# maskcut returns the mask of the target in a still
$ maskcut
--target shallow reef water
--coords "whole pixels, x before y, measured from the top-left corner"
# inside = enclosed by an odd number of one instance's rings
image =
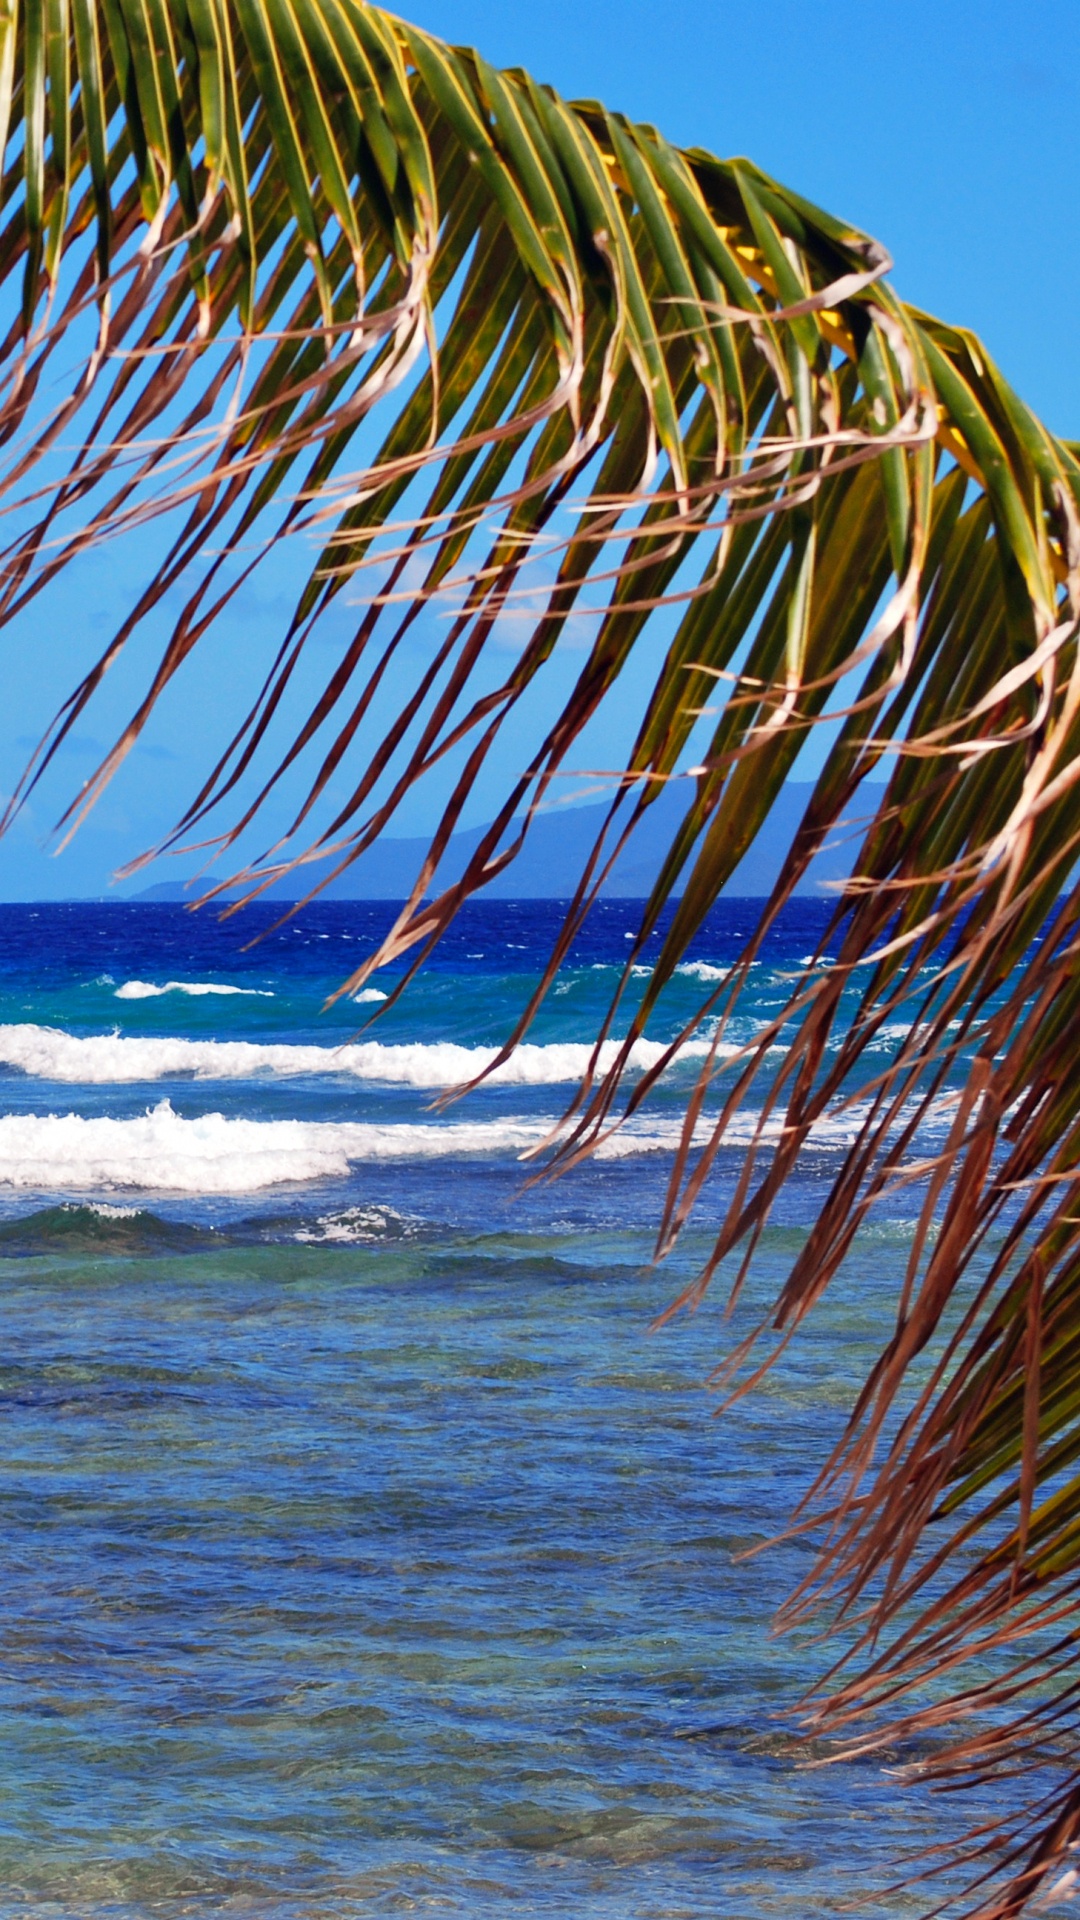
[[[680,1100],[677,1077],[628,1151],[524,1192],[518,1152],[561,1111],[567,1055],[442,1114],[429,1106],[441,1070],[430,1049],[494,1046],[541,961],[553,910],[534,904],[475,911],[384,1029],[356,1035],[374,1003],[316,1011],[380,921],[376,908],[314,908],[247,953],[238,932],[167,907],[5,908],[0,916],[0,1276],[5,1334],[0,1364],[0,1915],[125,1920],[213,1916],[308,1920],[369,1914],[580,1915],[590,1920],[802,1920],[868,1895],[865,1914],[917,1915],[927,1889],[888,1891],[899,1855],[960,1831],[988,1808],[904,1788],[880,1758],[809,1768],[793,1710],[825,1661],[821,1647],[770,1634],[771,1613],[809,1564],[799,1539],[746,1557],[784,1524],[834,1438],[893,1307],[910,1235],[900,1211],[860,1237],[838,1287],[758,1391],[718,1418],[704,1383],[734,1337],[775,1290],[813,1216],[836,1141],[814,1148],[762,1241],[735,1329],[716,1298],[656,1332],[652,1323],[705,1253],[738,1142],[672,1263],[648,1266]],[[632,921],[625,903],[609,903],[534,1037],[538,1049],[584,1046]],[[731,962],[741,931],[735,906],[705,933],[673,991],[672,1027]],[[744,1020],[763,1019],[824,921],[812,902],[782,926]],[[365,1068],[313,1054],[348,1042],[412,1050]]]

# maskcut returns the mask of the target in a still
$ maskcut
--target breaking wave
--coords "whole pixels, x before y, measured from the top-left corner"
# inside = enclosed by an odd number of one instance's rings
[[[141,1116],[9,1115],[0,1118],[0,1185],[36,1191],[139,1190],[223,1195],[254,1192],[281,1184],[343,1178],[354,1162],[437,1157],[458,1154],[521,1152],[541,1141],[545,1123],[523,1121],[398,1125],[233,1118],[216,1112],[189,1119],[178,1114],[166,1098]]]
[[[335,1213],[318,1216],[315,1220],[295,1229],[292,1236],[297,1242],[318,1245],[359,1245],[384,1242],[389,1239],[407,1239],[416,1231],[415,1223],[387,1205],[375,1204],[350,1207]]]
[[[469,1156],[515,1158],[539,1147],[549,1134],[551,1122],[541,1118],[383,1124],[289,1120],[254,1120],[213,1113],[186,1119],[165,1098],[142,1115],[131,1117],[13,1114],[0,1117],[0,1186],[40,1192],[139,1191],[217,1195],[253,1193],[273,1186],[344,1178],[354,1164]],[[597,1158],[616,1159],[647,1153],[673,1151],[681,1134],[678,1120],[635,1119],[599,1145]],[[822,1120],[814,1129],[813,1144],[827,1147],[851,1144],[858,1129],[859,1109]],[[724,1142],[732,1148],[747,1144],[757,1131],[761,1114],[749,1110],[733,1117]],[[782,1122],[770,1119],[763,1132],[773,1139]]]
[[[80,1085],[140,1083],[187,1074],[203,1081],[341,1074],[366,1081],[428,1089],[446,1088],[471,1079],[497,1057],[497,1048],[443,1042],[390,1044],[367,1042],[330,1046],[121,1035],[117,1033],[83,1036],[29,1023],[0,1026],[0,1063],[33,1077]],[[594,1054],[590,1044],[563,1042],[544,1045],[525,1043],[489,1077],[492,1084],[528,1086],[578,1082]],[[654,1066],[666,1051],[664,1044],[641,1039],[632,1049],[631,1065],[641,1070]],[[707,1042],[700,1040],[685,1045],[679,1058],[700,1059],[708,1052]],[[619,1043],[611,1041],[599,1050],[602,1071],[615,1060]]]
[[[21,1218],[0,1222],[0,1259],[53,1255],[84,1257],[150,1255],[166,1252],[197,1251],[220,1240],[213,1229],[160,1218],[142,1208],[98,1202],[55,1205]]]
[[[158,984],[133,979],[125,982],[116,989],[114,997],[123,1000],[138,1000],[158,997],[171,993],[181,993],[192,997],[217,996],[274,997],[273,991],[266,989],[242,988],[234,985],[209,982],[183,982],[174,980]]]

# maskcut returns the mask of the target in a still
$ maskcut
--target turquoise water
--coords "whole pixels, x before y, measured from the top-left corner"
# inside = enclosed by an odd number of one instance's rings
[[[421,1051],[354,1058],[348,1067],[308,1054],[238,1055],[233,1047],[327,1049],[356,1030],[357,1008],[315,1011],[380,910],[321,908],[244,955],[239,932],[156,908],[5,909],[0,937],[0,1038],[6,1062],[0,1132],[2,1655],[0,1670],[0,1916],[256,1916],[581,1914],[601,1920],[743,1920],[834,1911],[871,1888],[870,1914],[918,1913],[926,1898],[885,1892],[897,1851],[943,1837],[987,1809],[903,1790],[878,1759],[807,1771],[789,1717],[822,1652],[769,1636],[769,1616],[807,1564],[799,1543],[740,1559],[781,1524],[813,1474],[880,1339],[908,1243],[903,1217],[883,1221],[858,1244],[841,1286],[760,1392],[718,1421],[701,1386],[732,1336],[715,1305],[654,1335],[649,1324],[708,1244],[703,1226],[659,1275],[645,1265],[669,1156],[663,1117],[677,1113],[677,1082],[633,1150],[521,1196],[520,1138],[554,1118],[570,1087],[558,1052],[443,1119],[429,1111],[439,1047],[493,1042],[536,966],[549,909],[476,913],[376,1041]],[[537,1039],[550,1050],[580,1044],[631,919],[617,902],[583,948]],[[749,1304],[768,1298],[797,1248],[837,1149],[823,1139],[764,1240]],[[783,928],[746,1020],[762,1019],[815,933],[811,907]],[[741,926],[735,908],[702,937],[701,968],[729,965]],[[734,1148],[703,1208],[707,1225],[738,1160]]]

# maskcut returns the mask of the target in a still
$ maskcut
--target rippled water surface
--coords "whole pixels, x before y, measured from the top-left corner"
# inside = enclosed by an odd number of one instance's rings
[[[204,1077],[141,1054],[142,1079],[57,1075],[60,1042],[87,1039],[324,1047],[356,1030],[355,1006],[318,1023],[318,998],[341,977],[341,948],[371,935],[361,909],[326,909],[252,953],[166,908],[5,912],[0,947],[0,1020],[8,1037],[0,1135],[0,1267],[5,1335],[0,1372],[0,1621],[0,1915],[328,1917],[374,1913],[579,1914],[602,1920],[752,1920],[835,1911],[870,1886],[872,1914],[918,1913],[917,1893],[886,1894],[891,1856],[976,1816],[901,1790],[876,1761],[806,1771],[785,1718],[822,1654],[769,1636],[769,1615],[807,1563],[799,1544],[740,1559],[782,1523],[814,1472],[880,1339],[908,1247],[903,1219],[885,1220],[859,1242],[841,1287],[758,1394],[716,1421],[702,1383],[732,1337],[715,1306],[652,1335],[649,1321],[693,1269],[731,1169],[706,1196],[701,1230],[659,1276],[645,1267],[668,1162],[662,1139],[522,1196],[511,1126],[548,1124],[568,1091],[556,1078],[489,1089],[469,1111],[489,1132],[469,1146],[432,1147],[430,1053],[411,1076],[265,1066]],[[377,1041],[415,1047],[494,1044],[546,930],[533,908],[467,925],[416,1002]],[[630,919],[613,905],[537,1044],[579,1045]],[[798,1247],[832,1163],[823,1141],[763,1240],[747,1310],[769,1297]],[[701,967],[730,965],[734,921],[702,939]],[[798,964],[814,926],[794,919],[772,968]],[[167,1120],[145,1127],[165,1098],[176,1121],[203,1128],[204,1155]],[[319,1167],[309,1127],[371,1130],[334,1136]],[[106,1121],[121,1131],[94,1146],[77,1126]],[[246,988],[242,995],[183,992],[197,984]],[[762,978],[760,1019],[777,987]]]

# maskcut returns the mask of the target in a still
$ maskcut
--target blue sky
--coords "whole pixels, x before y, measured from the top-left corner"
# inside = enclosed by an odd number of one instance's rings
[[[1009,379],[1056,431],[1080,438],[1080,7],[1072,0],[1023,7],[984,0],[983,4],[811,5],[767,0],[737,6],[670,0],[659,8],[625,0],[548,0],[534,6],[481,0],[412,0],[410,17],[448,40],[477,45],[498,65],[522,64],[569,97],[596,96],[636,117],[656,122],[675,141],[748,156],[799,191],[874,234],[891,249],[898,292],[944,317],[976,328]],[[48,827],[122,709],[127,685],[120,675],[103,714],[89,716],[41,803],[0,849],[0,899],[104,892],[112,868],[165,828],[191,789],[195,754],[244,678],[245,629],[239,621],[215,671],[210,706],[205,678],[186,687],[86,829],[59,859],[46,852]],[[125,599],[125,573],[101,556],[29,623],[0,637],[6,697],[0,708],[0,789],[9,789],[35,732],[70,684],[73,662],[91,639],[101,640]],[[287,609],[293,557],[286,553],[245,620],[278,622]],[[428,822],[416,814],[404,826],[419,832]]]
[[[900,6],[840,0],[813,6],[801,0],[742,0],[740,5],[688,0],[545,0],[535,5],[484,0],[413,0],[409,17],[448,41],[478,45],[498,65],[520,64],[570,97],[597,97],[637,118],[651,120],[679,144],[701,144],[725,156],[744,153],[783,182],[878,237],[893,253],[897,290],[947,320],[974,327],[1022,395],[1061,435],[1080,437],[1080,13],[1077,1],[907,0]]]

